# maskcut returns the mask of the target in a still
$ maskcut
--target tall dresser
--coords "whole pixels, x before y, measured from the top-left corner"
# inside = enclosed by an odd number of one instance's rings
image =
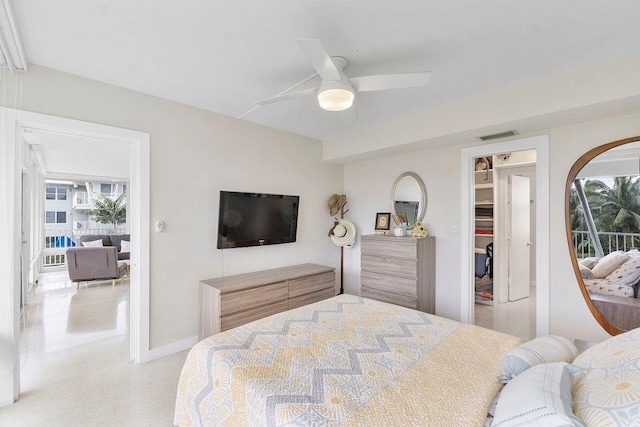
[[[435,314],[435,237],[431,236],[424,238],[402,237],[375,235],[363,235],[361,239],[361,296],[410,308],[433,314]]]

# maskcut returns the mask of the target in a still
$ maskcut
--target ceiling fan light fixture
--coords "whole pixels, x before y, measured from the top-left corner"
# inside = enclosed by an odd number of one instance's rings
[[[354,99],[355,93],[351,85],[345,82],[325,82],[322,83],[317,96],[320,107],[329,111],[342,111],[351,107]]]

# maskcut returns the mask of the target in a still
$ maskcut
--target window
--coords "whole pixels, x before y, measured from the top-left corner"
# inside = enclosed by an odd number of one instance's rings
[[[46,187],[45,190],[45,196],[46,200],[67,200],[67,190],[66,188],[58,187]]]
[[[100,192],[103,194],[111,194],[112,192],[112,188],[111,184],[106,184],[102,183],[101,185],[100,183]]]
[[[49,187],[45,188],[45,194],[46,200],[55,200],[56,196],[56,188],[54,187]]]
[[[64,211],[46,211],[45,214],[45,223],[50,224],[58,223],[60,224],[68,222],[66,218],[68,214]]]

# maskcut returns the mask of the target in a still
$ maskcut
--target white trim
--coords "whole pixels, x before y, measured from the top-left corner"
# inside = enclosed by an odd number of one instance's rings
[[[20,369],[19,358],[20,353],[19,336],[19,294],[20,283],[19,250],[22,240],[19,231],[19,216],[20,208],[18,204],[21,189],[17,186],[18,177],[21,172],[19,154],[16,149],[19,145],[15,137],[16,111],[2,108],[0,112],[0,201],[0,234],[6,237],[4,244],[0,246],[0,407],[11,404],[18,398]]]
[[[157,347],[149,351],[150,360],[156,359],[162,357],[177,353],[192,348],[199,340],[197,335],[169,344]]]
[[[10,152],[20,153],[20,138],[15,138],[24,127],[29,128],[127,143],[131,144],[130,206],[132,222],[132,239],[132,268],[130,317],[131,357],[136,363],[150,361],[149,336],[150,326],[149,311],[149,274],[150,178],[150,134],[137,131],[29,112],[0,107],[5,133],[4,138]],[[19,164],[19,159],[16,154],[13,164],[8,160],[10,166],[3,178],[7,178],[11,184],[15,183],[14,173]],[[14,188],[8,187],[7,200],[14,206],[20,192]],[[21,242],[18,232],[10,254],[12,259]],[[0,331],[9,325],[4,325],[4,321],[13,321],[18,329],[18,319],[6,319],[0,316]],[[7,384],[0,380],[0,396],[5,394]],[[12,289],[10,296],[15,295],[14,281],[6,281]],[[19,384],[19,370],[13,377],[14,386]],[[11,217],[7,224],[15,230],[15,218]],[[14,344],[19,342],[19,335],[14,335]],[[20,355],[16,353],[15,366],[19,366],[18,359]],[[0,406],[5,403],[5,399],[0,399]]]
[[[532,149],[536,149],[536,219],[537,223],[536,242],[536,304],[536,330],[537,336],[548,335],[550,329],[549,290],[549,255],[550,251],[549,230],[549,173],[550,169],[549,148],[549,135],[543,135],[492,144],[465,148],[461,150],[461,249],[460,253],[461,283],[461,310],[460,317],[462,322],[473,323],[475,307],[475,295],[471,288],[474,272],[473,266],[474,256],[474,248],[472,232],[474,226],[472,210],[474,199],[474,174],[470,173],[474,170],[475,157],[495,155],[508,152],[520,151]]]
[[[148,133],[70,119],[29,112],[22,112],[19,122],[21,127],[72,135],[123,142],[131,144],[129,206],[131,213],[132,254],[130,323],[130,357],[137,363],[149,362],[149,283],[149,230],[150,222],[149,218],[150,166],[150,137]]]

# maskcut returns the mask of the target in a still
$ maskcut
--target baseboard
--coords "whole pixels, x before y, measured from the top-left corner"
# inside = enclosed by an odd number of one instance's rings
[[[195,345],[198,341],[198,335],[192,337],[157,347],[148,351],[148,361],[163,357],[183,351],[189,349]]]

